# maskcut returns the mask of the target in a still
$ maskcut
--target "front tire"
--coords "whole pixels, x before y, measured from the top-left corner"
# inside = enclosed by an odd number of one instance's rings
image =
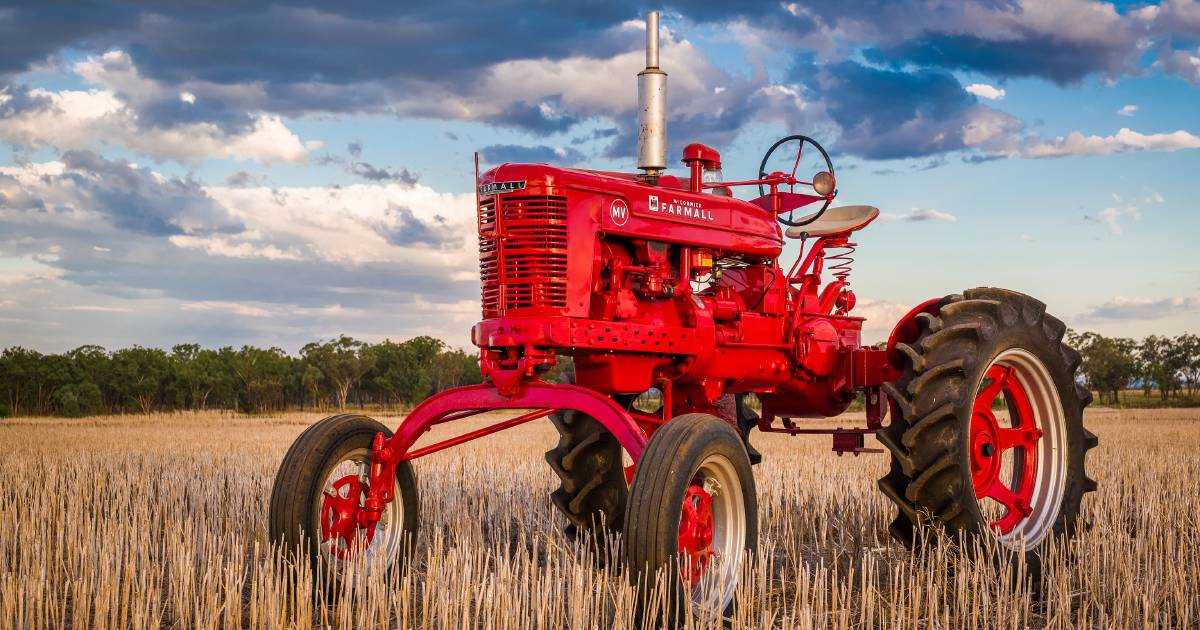
[[[395,479],[394,498],[385,509],[382,519],[370,531],[358,526],[354,519],[368,489],[371,445],[377,433],[391,437],[390,429],[372,419],[361,415],[343,414],[326,418],[312,425],[299,436],[285,456],[275,479],[269,511],[270,538],[284,547],[285,551],[307,558],[315,572],[329,576],[328,584],[334,591],[351,564],[362,560],[366,572],[381,570],[386,572],[404,564],[416,537],[419,520],[419,506],[415,477],[408,461],[398,463]]]
[[[938,314],[917,314],[918,338],[896,346],[904,361],[901,378],[883,386],[892,403],[892,422],[876,434],[892,455],[891,469],[878,486],[898,506],[898,514],[890,529],[893,536],[910,547],[933,537],[919,535],[921,526],[932,526],[952,535],[989,536],[1009,551],[1035,551],[1046,539],[1073,534],[1083,495],[1097,486],[1084,472],[1085,452],[1097,445],[1097,438],[1082,426],[1082,410],[1091,400],[1091,394],[1074,381],[1080,355],[1061,342],[1066,326],[1045,312],[1045,304],[1021,293],[984,287],[944,298]],[[994,401],[1004,399],[1007,417],[997,417]]]
[[[631,487],[624,528],[624,558],[643,595],[643,623],[652,623],[651,617],[663,614],[668,627],[681,624],[689,608],[700,614],[728,615],[745,558],[757,543],[757,503],[755,485],[750,463],[740,437],[727,422],[708,414],[686,414],[673,419],[656,430],[638,462]],[[645,607],[653,586],[664,579],[667,596],[666,608],[652,612]]]

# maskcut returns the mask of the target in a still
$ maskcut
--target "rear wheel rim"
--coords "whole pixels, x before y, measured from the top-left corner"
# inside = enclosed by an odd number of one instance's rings
[[[1067,444],[1066,419],[1057,390],[1047,368],[1037,357],[1024,349],[1014,348],[999,354],[985,370],[973,404],[968,438],[969,466],[976,499],[989,531],[1006,547],[1015,548],[1036,546],[1052,531],[1061,507],[1067,475]],[[1002,399],[1007,405],[1007,418],[998,416],[992,403]]]
[[[316,517],[320,538],[318,546],[322,558],[336,566],[341,566],[350,561],[365,561],[367,572],[378,565],[385,568],[393,563],[398,555],[403,538],[404,512],[401,489],[397,480],[391,501],[384,510],[379,521],[369,527],[360,527],[359,518],[369,485],[370,451],[364,447],[347,452],[331,469],[323,480],[316,508]]]
[[[711,454],[703,460],[685,491],[680,520],[678,540],[680,577],[693,605],[720,612],[727,608],[732,599],[738,580],[746,543],[746,518],[745,497],[733,463],[722,454]]]

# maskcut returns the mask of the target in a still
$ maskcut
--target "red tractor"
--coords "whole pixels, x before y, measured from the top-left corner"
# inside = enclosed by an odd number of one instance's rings
[[[837,453],[868,453],[863,436],[872,432],[891,455],[891,469],[878,486],[899,508],[890,531],[906,545],[920,544],[919,527],[992,538],[1003,548],[1034,553],[1048,538],[1072,532],[1084,493],[1096,487],[1084,472],[1084,455],[1098,441],[1081,423],[1091,394],[1075,382],[1080,356],[1061,342],[1066,328],[1035,299],[1004,289],[981,288],[925,301],[899,320],[884,348],[862,346],[850,280],[854,233],[876,220],[879,211],[869,206],[830,207],[837,194],[834,170],[824,149],[806,136],[789,136],[771,147],[755,180],[724,182],[719,152],[695,143],[682,150],[688,178],[665,174],[665,74],[658,67],[658,15],[649,14],[647,67],[639,76],[639,170],[630,174],[530,164],[503,164],[477,177],[482,319],[471,331],[485,383],[446,390],[422,402],[393,430],[361,415],[339,415],[320,421],[297,438],[278,471],[270,506],[271,536],[337,575],[358,557],[388,569],[402,563],[419,525],[413,459],[546,416],[562,435],[546,459],[562,485],[550,498],[568,520],[567,535],[600,540],[619,531],[624,561],[634,576],[661,577],[680,602],[721,613],[731,605],[744,556],[757,545],[757,507],[750,430],[792,434],[828,433]],[[495,410],[520,410],[510,419],[420,448],[413,446],[429,428]],[[857,397],[865,402],[865,427],[813,429],[799,420],[840,415]],[[573,358],[574,384],[551,384],[541,380],[560,354]],[[652,389],[662,395],[657,412],[633,407],[635,397]],[[799,240],[800,254],[792,265],[781,265],[784,238]],[[796,170],[806,156],[824,166],[802,181]],[[730,194],[736,186],[757,186],[760,196],[747,202]],[[784,170],[767,170],[785,151]]]

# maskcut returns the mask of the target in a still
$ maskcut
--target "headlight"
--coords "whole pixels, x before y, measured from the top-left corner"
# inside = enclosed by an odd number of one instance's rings
[[[833,192],[835,184],[834,176],[830,173],[825,171],[821,171],[814,176],[812,182],[812,186],[816,193],[821,196],[826,196]]]

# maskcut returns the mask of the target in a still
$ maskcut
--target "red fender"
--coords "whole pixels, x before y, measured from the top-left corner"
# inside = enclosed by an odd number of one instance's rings
[[[910,343],[916,340],[920,332],[915,317],[921,313],[927,313],[937,316],[940,312],[940,307],[943,298],[933,298],[921,303],[912,309],[899,320],[890,334],[886,347],[886,356],[889,363],[894,369],[899,370],[903,368],[902,356],[895,348],[897,343]]]

